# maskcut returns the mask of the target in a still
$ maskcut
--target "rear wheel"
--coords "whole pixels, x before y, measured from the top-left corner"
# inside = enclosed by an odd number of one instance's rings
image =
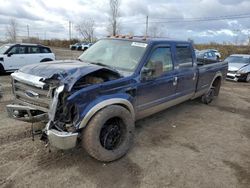
[[[134,122],[133,118],[131,114],[128,110],[121,106],[115,105],[111,105],[99,111],[90,121],[87,126],[82,132],[82,145],[91,156],[98,160],[107,162],[115,160],[120,158],[125,155],[128,151],[132,144],[134,133]]]
[[[208,104],[212,102],[214,98],[215,94],[215,89],[216,88],[212,87],[208,90],[208,92],[204,94],[201,98],[201,99],[204,104]]]

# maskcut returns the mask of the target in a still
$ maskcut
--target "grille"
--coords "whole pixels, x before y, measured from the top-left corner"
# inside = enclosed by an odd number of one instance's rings
[[[228,71],[228,73],[236,74],[238,72],[236,71]]]
[[[49,94],[49,90],[39,88],[31,85],[14,80],[13,83],[13,92],[18,103],[32,107],[45,112],[48,112],[50,103],[51,102],[51,98]],[[34,96],[30,96],[26,93],[36,94]]]

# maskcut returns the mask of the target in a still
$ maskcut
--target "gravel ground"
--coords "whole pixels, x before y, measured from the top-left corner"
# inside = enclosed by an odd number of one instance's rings
[[[135,144],[128,154],[120,160],[110,163],[101,163],[88,156],[84,150],[78,147],[69,151],[61,151],[53,149],[51,154],[40,140],[38,135],[33,142],[30,133],[30,124],[8,118],[5,109],[5,105],[10,103],[13,98],[11,94],[10,75],[4,75],[0,77],[0,82],[3,86],[4,95],[0,102],[0,187],[110,187],[162,187],[221,188],[250,187],[250,85],[246,83],[225,82],[222,87],[220,95],[211,105],[205,105],[196,100],[183,103],[147,118],[136,123],[136,133]],[[60,49],[53,49],[59,59],[75,58],[81,53]]]

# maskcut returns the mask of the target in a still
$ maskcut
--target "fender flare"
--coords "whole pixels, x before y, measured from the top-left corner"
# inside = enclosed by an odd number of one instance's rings
[[[211,88],[215,80],[219,77],[221,78],[221,81],[223,76],[221,72],[222,71],[218,71],[218,73],[217,71],[212,81],[208,90]]]
[[[106,107],[110,105],[120,105],[125,107],[131,114],[134,120],[135,118],[135,113],[134,108],[130,101],[126,100],[127,99],[117,98],[111,98],[113,99],[108,99],[101,102],[93,106],[87,113],[82,120],[80,124],[79,129],[86,127],[89,121],[97,112]]]

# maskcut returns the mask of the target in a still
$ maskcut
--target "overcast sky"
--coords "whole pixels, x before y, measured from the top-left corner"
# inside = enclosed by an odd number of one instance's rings
[[[143,35],[145,31],[145,23],[146,15],[149,15],[149,23],[150,31],[157,26],[160,36],[181,39],[185,39],[192,38],[196,43],[207,42],[233,42],[237,41],[242,42],[246,41],[250,32],[250,0],[121,0],[121,4],[120,9],[121,13],[120,22],[122,34],[132,33],[135,35]],[[11,18],[15,18],[18,22],[18,35],[27,36],[27,25],[29,25],[30,32],[30,36],[38,36],[42,39],[57,38],[69,38],[68,29],[69,21],[73,22],[73,27],[82,20],[93,18],[95,21],[95,36],[100,37],[108,35],[106,27],[108,22],[109,0],[0,0],[0,39],[4,39],[6,26]],[[234,15],[241,15],[243,14],[249,14],[249,18],[239,19],[218,20],[208,21],[202,21],[196,22],[190,21],[182,22],[182,20],[188,20],[194,18],[210,18]],[[73,28],[73,37],[79,37],[77,32]],[[156,22],[168,22],[166,23],[154,23]]]

